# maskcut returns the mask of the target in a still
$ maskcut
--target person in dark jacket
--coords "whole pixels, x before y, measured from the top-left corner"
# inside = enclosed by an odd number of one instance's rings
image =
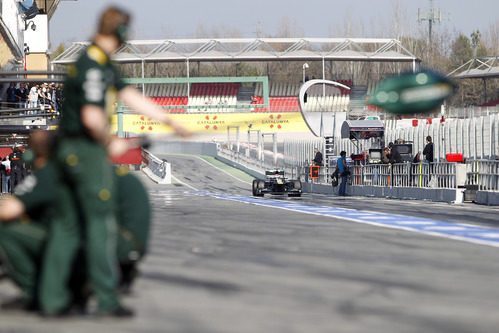
[[[21,183],[23,179],[23,175],[24,163],[22,159],[22,152],[18,147],[14,147],[13,151],[9,156],[9,158],[11,162],[11,191],[19,184]]]
[[[403,163],[403,160],[399,152],[398,151],[397,146],[393,145],[395,146],[392,146],[390,154],[390,164]]]
[[[430,163],[432,163],[434,159],[434,149],[431,135],[426,137],[426,141],[427,143],[425,147],[424,146],[423,155],[425,156],[425,160]]]
[[[318,166],[322,166],[323,162],[323,157],[322,153],[317,149],[319,148],[314,148],[315,157],[314,157],[313,161],[314,165]]]

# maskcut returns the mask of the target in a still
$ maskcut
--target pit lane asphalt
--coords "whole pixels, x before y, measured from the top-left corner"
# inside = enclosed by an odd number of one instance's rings
[[[193,156],[164,156],[171,162],[174,177],[185,184],[155,185],[144,179],[149,188],[153,207],[153,228],[150,252],[141,267],[142,275],[135,286],[133,294],[123,299],[139,313],[134,319],[121,321],[97,321],[87,318],[53,321],[42,320],[33,315],[0,313],[0,332],[217,332],[496,332],[499,325],[497,306],[499,302],[499,268],[496,262],[499,249],[416,233],[361,224],[334,218],[306,214],[195,195],[193,189],[250,196],[249,176],[244,183],[217,168]],[[269,197],[269,200],[281,199],[313,205],[337,206],[374,211],[381,211],[450,221],[494,225],[498,215],[495,208],[472,205],[452,205],[436,203],[304,194],[302,198]],[[0,286],[0,299],[16,293],[5,281]]]

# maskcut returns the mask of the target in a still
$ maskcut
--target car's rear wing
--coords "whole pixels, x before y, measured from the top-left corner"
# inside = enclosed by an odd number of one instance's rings
[[[267,170],[266,172],[265,170],[265,175],[268,176],[284,176],[284,170]]]

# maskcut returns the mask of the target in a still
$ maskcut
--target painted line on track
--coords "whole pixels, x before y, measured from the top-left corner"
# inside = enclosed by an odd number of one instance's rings
[[[391,228],[414,232],[488,246],[499,247],[499,229],[497,229],[458,223],[441,221],[417,217],[390,214],[370,211],[368,212],[352,209],[322,206],[313,206],[297,203],[291,203],[279,200],[217,193],[206,191],[189,191],[188,194],[215,198],[268,207],[281,209],[303,213],[335,218],[382,227]]]
[[[228,171],[224,170],[221,168],[215,165],[210,163],[202,158],[198,156],[193,156],[200,160],[212,167],[215,168],[223,173],[224,173],[229,176],[237,180],[246,184],[252,185],[251,184],[253,183],[247,182],[245,181],[240,179],[234,175],[230,174]]]

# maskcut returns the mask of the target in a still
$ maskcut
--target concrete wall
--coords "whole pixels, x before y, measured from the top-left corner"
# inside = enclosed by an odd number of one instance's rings
[[[441,202],[454,202],[459,201],[459,194],[458,192],[463,190],[449,189],[435,189],[421,188],[399,187],[360,186],[351,186],[347,185],[346,191],[347,195],[397,199],[414,200],[425,200]],[[303,183],[303,191],[307,193],[316,193],[337,195],[339,188],[339,186],[334,187],[330,185],[326,185],[309,183]]]
[[[492,205],[496,206],[499,205],[499,192],[485,191],[478,191],[477,194],[476,203],[486,205]]]
[[[199,155],[203,155],[217,157],[217,144],[208,142],[184,142],[166,141],[162,142],[158,141],[153,143],[151,147],[148,150],[154,153],[186,154]]]

